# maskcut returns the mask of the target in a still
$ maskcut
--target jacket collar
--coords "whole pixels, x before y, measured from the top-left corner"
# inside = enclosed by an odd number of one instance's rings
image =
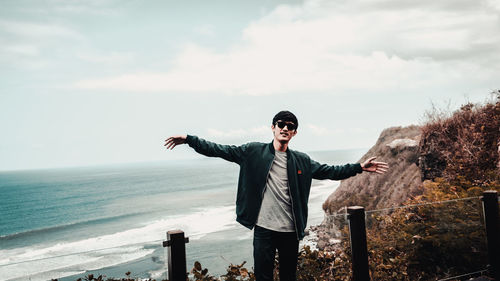
[[[273,155],[275,155],[275,151],[273,143],[273,141],[271,141],[268,146],[269,146],[269,149]],[[286,151],[288,160],[290,158],[290,156],[289,158],[291,152],[288,146],[287,145],[287,149]]]

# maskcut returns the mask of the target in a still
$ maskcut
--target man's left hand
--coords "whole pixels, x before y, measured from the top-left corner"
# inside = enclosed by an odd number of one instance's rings
[[[363,171],[374,172],[379,174],[383,174],[388,170],[389,166],[387,163],[383,162],[379,162],[373,161],[377,158],[375,157],[371,157],[363,163],[361,165]]]

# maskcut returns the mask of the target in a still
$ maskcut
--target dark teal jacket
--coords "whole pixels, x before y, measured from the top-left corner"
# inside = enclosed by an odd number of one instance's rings
[[[188,134],[187,143],[199,153],[211,157],[219,157],[238,164],[240,169],[236,205],[237,221],[247,228],[251,229],[255,226],[262,202],[264,190],[269,172],[274,159],[275,150],[272,142],[268,144],[254,142],[238,146],[217,144]],[[303,239],[308,216],[308,201],[312,179],[322,179],[341,180],[355,175],[362,172],[361,164],[349,164],[341,166],[332,166],[318,163],[305,154],[300,152],[287,149],[287,169],[290,195],[296,231],[299,239]]]

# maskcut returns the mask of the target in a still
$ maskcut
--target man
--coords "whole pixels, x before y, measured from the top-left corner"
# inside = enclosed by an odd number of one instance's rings
[[[181,135],[169,137],[166,141],[165,145],[167,149],[172,149],[177,145],[186,143],[199,153],[211,157],[219,157],[240,165],[240,169],[236,205],[237,221],[249,229],[254,229],[254,269],[257,281],[269,281],[273,280],[274,261],[276,250],[278,251],[280,280],[285,281],[296,280],[296,272],[299,241],[305,236],[304,230],[306,226],[308,210],[307,206],[312,179],[324,179],[341,180],[365,171],[383,174],[388,168],[387,163],[374,161],[375,157],[371,158],[362,164],[349,164],[341,166],[331,166],[319,163],[311,159],[306,154],[288,149],[289,142],[297,133],[298,121],[295,115],[288,111],[281,111],[274,116],[271,127],[274,137],[270,144],[253,142],[239,146],[216,144],[191,135]]]

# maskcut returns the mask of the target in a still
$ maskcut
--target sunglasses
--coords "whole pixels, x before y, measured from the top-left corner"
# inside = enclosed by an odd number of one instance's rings
[[[286,125],[288,129],[289,130],[291,131],[296,130],[297,127],[296,124],[290,122],[278,121],[277,120],[276,125],[281,129],[283,129]]]

